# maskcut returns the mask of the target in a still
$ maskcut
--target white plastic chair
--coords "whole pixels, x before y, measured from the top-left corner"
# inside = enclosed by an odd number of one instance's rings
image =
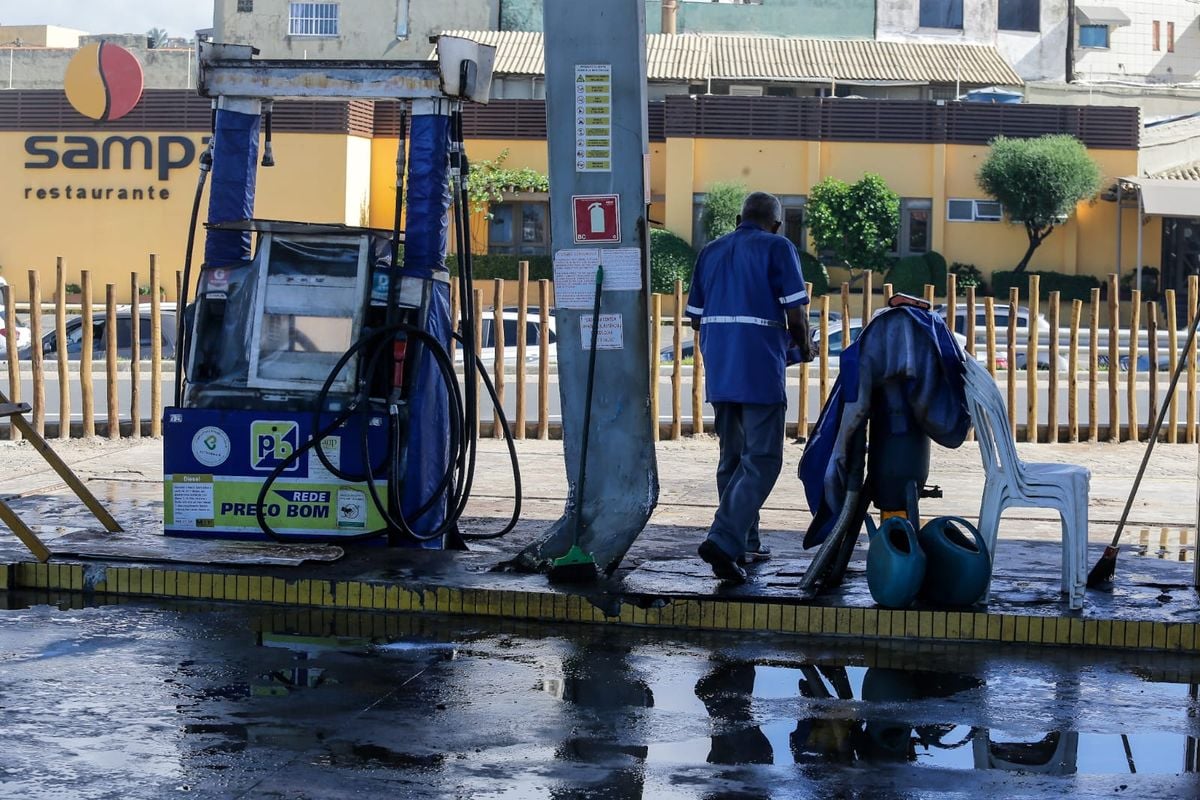
[[[979,444],[985,473],[985,485],[980,514],[979,530],[987,542],[994,569],[999,522],[1003,509],[1011,507],[1055,508],[1061,516],[1063,537],[1062,590],[1068,597],[1070,609],[1081,609],[1084,593],[1087,550],[1088,506],[1090,471],[1078,465],[1021,462],[1017,454],[1002,396],[993,378],[985,368],[968,357],[964,360],[967,403]]]

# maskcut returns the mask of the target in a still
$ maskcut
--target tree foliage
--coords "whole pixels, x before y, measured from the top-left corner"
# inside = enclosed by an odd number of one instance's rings
[[[531,168],[509,169],[503,166],[509,155],[507,147],[493,159],[472,163],[468,183],[468,191],[473,211],[480,212],[485,210],[489,204],[501,202],[505,193],[534,192],[549,192],[549,181],[547,176]]]
[[[978,183],[986,193],[1002,204],[1010,222],[1024,225],[1029,242],[1028,248],[1014,271],[1023,273],[1041,242],[1072,215],[1079,202],[1095,197],[1101,186],[1101,171],[1080,141],[1067,134],[1053,134],[1031,139],[1013,139],[998,137],[992,141],[989,153],[978,174]]]
[[[147,45],[148,49],[154,49],[159,48],[165,45],[169,37],[168,32],[164,29],[155,27],[146,32],[147,40]]]
[[[837,262],[853,270],[885,271],[889,265],[888,255],[899,229],[900,198],[879,175],[867,174],[852,185],[834,178],[826,178],[814,186],[809,196],[806,209],[808,227],[818,251],[832,251]]]
[[[682,281],[685,292],[690,282],[697,254],[685,240],[668,230],[655,228],[650,230],[651,292],[667,294],[674,292],[675,280]]]
[[[710,185],[705,196],[701,220],[706,240],[711,241],[734,230],[736,226],[736,221],[748,192],[746,186],[736,183],[718,182]]]

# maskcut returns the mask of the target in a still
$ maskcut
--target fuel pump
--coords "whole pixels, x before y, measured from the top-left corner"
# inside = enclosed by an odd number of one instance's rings
[[[303,62],[255,60],[249,47],[201,43],[199,91],[213,98],[216,110],[211,158],[212,185],[203,263],[190,307],[190,249],[182,305],[186,306],[175,404],[167,410],[164,428],[165,528],[167,535],[336,542],[386,538],[392,546],[463,547],[457,524],[469,496],[475,461],[474,380],[464,394],[456,374],[448,276],[445,260],[449,211],[454,208],[462,284],[469,293],[471,274],[464,202],[467,168],[462,142],[461,103],[488,100],[493,50],[466,40],[441,37],[438,62]],[[393,230],[254,219],[253,212],[260,113],[278,99],[406,99],[397,158],[397,209]],[[464,302],[463,343],[465,374],[478,369],[494,402],[496,393],[474,358],[472,303]],[[517,494],[512,520],[495,537],[511,530],[519,513],[520,482],[513,444],[508,434]],[[269,116],[263,166],[273,164]],[[406,231],[400,224],[407,177]],[[198,211],[205,180],[202,172],[194,208]],[[501,408],[495,417],[509,433]]]

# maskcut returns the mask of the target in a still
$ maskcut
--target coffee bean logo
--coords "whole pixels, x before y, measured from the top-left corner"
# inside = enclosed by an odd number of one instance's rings
[[[94,120],[111,121],[121,118],[134,108],[140,100],[143,88],[143,73],[141,64],[131,52],[115,44],[103,42],[84,45],[69,62],[63,84],[68,100],[79,113]]]

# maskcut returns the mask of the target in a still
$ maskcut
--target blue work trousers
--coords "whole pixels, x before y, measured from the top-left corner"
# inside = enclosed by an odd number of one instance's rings
[[[730,558],[736,558],[749,549],[756,549],[759,545],[759,511],[772,490],[782,468],[786,404],[752,404],[719,402],[713,404],[716,416],[716,430],[720,443],[720,458],[717,471],[717,483],[719,503],[708,537]]]

